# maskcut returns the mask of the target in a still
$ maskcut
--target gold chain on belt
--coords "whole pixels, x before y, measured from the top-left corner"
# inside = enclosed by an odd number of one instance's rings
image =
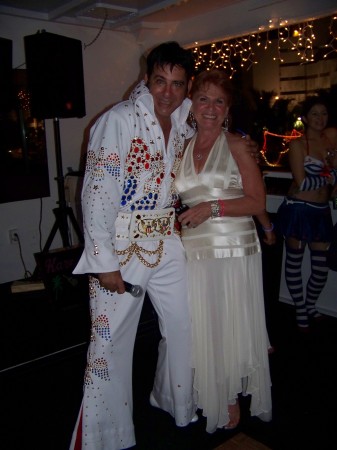
[[[124,250],[116,250],[117,255],[122,256],[127,255],[125,259],[120,262],[120,266],[125,266],[130,260],[134,253],[144,265],[149,268],[153,268],[159,265],[162,257],[164,241],[160,239],[158,247],[156,250],[147,250],[140,246],[134,241],[129,247]],[[141,253],[145,254],[149,256],[157,255],[157,262],[151,263],[145,260]]]

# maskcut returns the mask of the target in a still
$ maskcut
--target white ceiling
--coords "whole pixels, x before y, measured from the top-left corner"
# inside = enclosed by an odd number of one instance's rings
[[[77,25],[96,28],[100,31],[104,29],[132,33],[141,45],[148,48],[156,42],[174,39],[184,45],[193,45],[196,40],[201,45],[226,38],[231,38],[257,32],[258,30],[270,28],[269,22],[277,25],[281,19],[286,19],[289,23],[297,23],[334,14],[337,9],[336,0],[104,0],[100,2],[92,0],[0,0],[0,15],[2,19],[11,16],[62,24]]]
[[[40,20],[96,27],[110,29],[120,29],[129,30],[133,27],[150,23],[162,24],[190,19],[239,2],[244,0],[104,0],[100,2],[92,0],[0,0],[0,14],[4,14]]]

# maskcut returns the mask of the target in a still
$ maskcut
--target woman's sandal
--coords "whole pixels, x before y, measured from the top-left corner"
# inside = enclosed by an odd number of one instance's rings
[[[236,428],[238,425],[240,421],[240,406],[238,401],[233,405],[228,405],[229,422],[228,423],[224,428],[224,429],[228,430],[232,430]]]

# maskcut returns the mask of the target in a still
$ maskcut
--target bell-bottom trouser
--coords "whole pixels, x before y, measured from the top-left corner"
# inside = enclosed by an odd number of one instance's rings
[[[133,421],[132,376],[132,363],[135,338],[144,298],[134,298],[128,293],[122,294],[112,293],[100,287],[97,279],[91,278],[90,285],[90,304],[92,320],[91,341],[88,350],[83,399],[70,446],[70,450],[118,450],[128,448],[135,445],[135,439]],[[148,267],[134,255],[126,265],[121,267],[123,279],[133,284],[141,285],[147,292],[158,315],[162,338],[159,344],[159,354],[152,394],[161,408],[173,416],[177,426],[185,426],[189,424],[195,412],[196,407],[193,400],[193,372],[191,366],[191,319],[188,305],[185,251],[177,235],[165,240],[162,258],[159,264],[152,268]],[[158,241],[148,241],[141,244],[144,249],[153,250],[158,249]],[[159,255],[143,255],[145,260],[151,263],[155,263]],[[119,248],[123,248],[123,244],[119,242]]]

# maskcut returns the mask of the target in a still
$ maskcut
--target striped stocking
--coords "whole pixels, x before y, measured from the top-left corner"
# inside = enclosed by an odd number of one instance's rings
[[[308,319],[305,301],[303,295],[303,289],[301,268],[303,259],[304,252],[305,248],[297,249],[291,248],[287,246],[286,247],[285,274],[286,283],[290,294],[295,305],[296,311],[296,318],[298,326],[303,327],[308,327]]]
[[[322,250],[311,250],[311,275],[309,279],[307,284],[306,295],[306,306],[308,315],[313,318],[321,316],[316,310],[315,306],[316,302],[324,287],[326,283],[328,275],[327,256],[327,252]]]

